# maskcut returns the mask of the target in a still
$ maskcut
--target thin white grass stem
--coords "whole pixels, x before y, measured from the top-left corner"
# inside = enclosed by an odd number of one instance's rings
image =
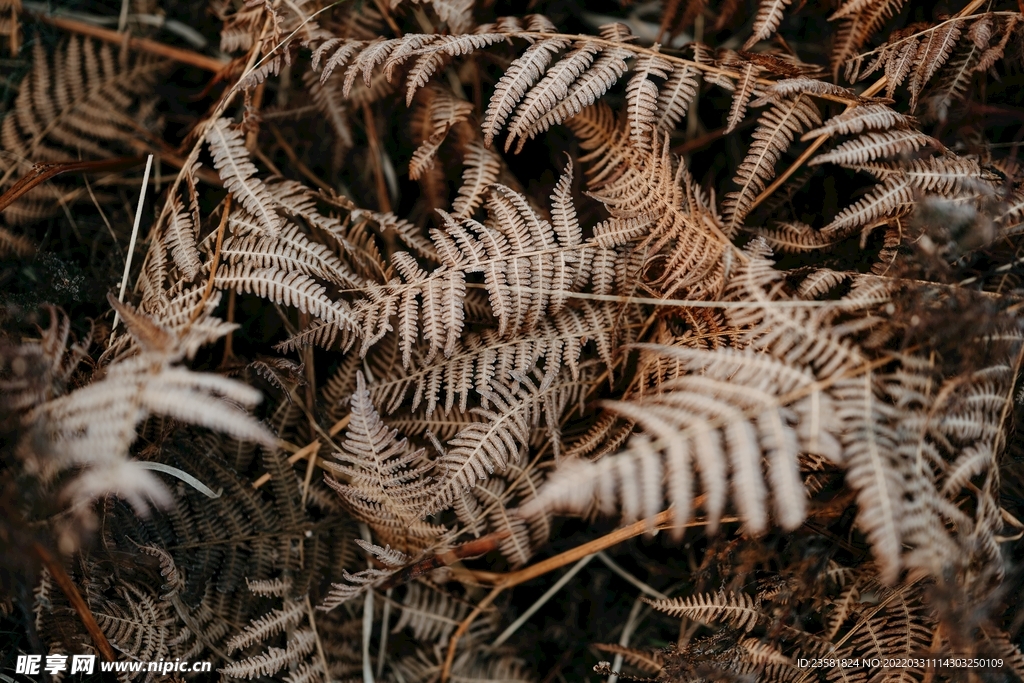
[[[393,589],[388,588],[385,595],[386,599],[383,606],[382,622],[380,632],[380,643],[377,661],[376,676],[379,679],[383,677],[383,671],[386,660],[386,652],[389,629],[389,625],[390,613],[393,602],[391,598]]]
[[[635,601],[623,630],[618,644],[623,647],[628,647],[632,635],[640,621],[639,616],[644,604],[638,595]],[[620,671],[623,663],[623,655],[617,652],[612,664],[612,671]],[[616,683],[618,678],[616,674],[612,673],[608,678],[607,683]]]
[[[529,608],[514,622],[500,634],[491,646],[497,648],[505,642],[538,610],[549,600],[583,568],[597,555],[591,554],[581,559]]]
[[[614,572],[622,578],[646,594],[659,599],[667,600],[668,596],[651,587],[634,576],[619,565],[607,555],[603,550],[596,554],[600,560]]]
[[[362,627],[362,661],[363,683],[374,683],[374,672],[370,652],[373,624],[373,614],[374,606],[373,601],[374,593],[371,589],[366,592],[364,600]],[[368,525],[361,522],[359,528],[362,539],[368,543],[372,543],[372,537]],[[373,564],[368,559],[368,566],[372,568]]]
[[[123,302],[123,299],[129,277],[132,259],[135,247],[143,209],[145,196],[153,161],[153,155],[149,154],[147,160],[143,182],[141,187],[139,200],[135,216],[134,223],[124,269],[118,297],[119,302]],[[116,328],[120,316],[115,311],[115,318],[111,329],[112,333]]]

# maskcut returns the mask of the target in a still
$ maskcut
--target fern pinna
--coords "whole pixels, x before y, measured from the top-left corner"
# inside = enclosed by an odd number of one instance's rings
[[[0,37],[11,45],[23,79],[8,78],[0,134],[0,282],[0,413],[5,501],[2,616],[21,637],[21,654],[87,652],[129,660],[210,659],[223,678],[414,683],[577,679],[592,674],[638,680],[961,680],[967,657],[980,680],[1024,679],[1017,604],[1024,473],[1016,434],[1023,349],[1019,311],[1024,172],[1018,159],[1023,21],[1015,3],[970,1],[941,10],[901,0],[668,2],[603,8],[539,1],[521,16],[472,0],[373,3],[221,2],[199,13],[191,2],[142,5],[117,17],[86,16],[122,32],[88,29],[76,19],[42,17],[73,36],[60,42],[45,30],[20,47],[35,11],[0,1]],[[129,211],[138,153],[160,158],[139,212]],[[183,63],[215,73],[205,88],[170,88]],[[104,290],[127,269],[128,288],[117,298]]]

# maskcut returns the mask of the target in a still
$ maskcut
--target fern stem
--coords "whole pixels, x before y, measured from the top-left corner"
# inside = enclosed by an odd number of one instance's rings
[[[210,274],[208,281],[201,300],[192,313],[189,323],[191,326],[202,312],[212,292],[215,278],[219,263],[223,241],[223,237],[230,212],[232,200],[232,195],[228,194],[225,199],[223,211],[220,223],[218,228],[215,248],[211,263]],[[134,237],[131,243],[134,244]]]
[[[81,619],[99,653],[109,662],[116,661],[116,656],[111,646],[81,594],[61,564],[39,542],[33,542],[32,549],[69,600]]]
[[[316,647],[321,665],[324,671],[324,679],[327,683],[331,682],[330,672],[324,648],[315,621],[315,615],[308,592],[305,597],[305,604],[309,623],[314,636]]]
[[[128,47],[196,67],[210,72],[217,73],[224,69],[230,62],[168,45],[149,39],[133,37],[124,33],[103,28],[79,21],[26,10],[42,22],[62,30],[87,36],[115,45],[123,45],[127,39]]]

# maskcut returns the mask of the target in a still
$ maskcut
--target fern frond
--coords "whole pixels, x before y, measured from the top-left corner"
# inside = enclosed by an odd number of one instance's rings
[[[290,273],[296,272],[315,277],[340,286],[354,288],[364,284],[345,264],[326,247],[309,239],[298,227],[292,224],[287,224],[277,236],[257,233],[239,237],[227,237],[222,247],[221,256],[229,264],[242,264],[256,268],[271,268]]]
[[[726,127],[726,133],[732,132],[744,118],[749,103],[754,94],[759,70],[753,63],[745,66],[740,80],[734,92]]]
[[[792,0],[760,0],[759,5],[750,36],[744,44],[743,49],[748,51],[757,43],[772,36],[781,22],[785,9],[791,4]]]
[[[570,88],[591,65],[602,48],[593,42],[576,43],[575,49],[566,55],[547,71],[542,79],[525,94],[507,128],[507,137],[505,147],[506,153],[516,138],[520,138],[517,153],[521,150],[528,134],[532,133],[537,122],[549,114],[565,100]]]
[[[674,507],[676,524],[683,525],[689,519],[692,496],[692,458],[696,458],[707,498],[708,518],[714,525],[725,502],[726,460],[731,464],[735,502],[749,531],[758,533],[767,527],[764,478],[759,469],[763,452],[770,461],[769,473],[775,495],[779,522],[790,529],[801,524],[804,516],[803,487],[796,473],[797,448],[816,451],[824,448],[833,459],[840,455],[833,445],[836,425],[823,418],[833,410],[829,396],[816,392],[803,400],[789,401],[779,398],[802,387],[811,388],[816,380],[813,374],[759,354],[731,352],[725,349],[713,353],[677,347],[661,347],[659,353],[684,361],[691,373],[663,384],[661,392],[635,401],[605,402],[608,409],[640,424],[658,440],[658,451],[647,437],[633,436],[625,452],[593,464],[577,463],[558,470],[546,484],[534,506],[545,505],[576,511],[595,494],[604,510],[620,501],[625,522],[652,516],[664,507],[661,483],[664,478],[668,503]],[[792,421],[812,426],[810,430],[791,427]]]
[[[332,478],[325,479],[357,518],[368,523],[379,538],[403,551],[423,549],[444,532],[444,528],[420,521],[431,494],[429,487],[431,466],[426,460],[424,449],[410,450],[406,439],[396,440],[397,431],[384,426],[372,402],[363,376],[360,371],[357,375],[357,386],[350,402],[351,417],[342,446],[345,452],[333,454],[340,463],[325,462],[327,470],[343,477],[350,483],[343,484]]]
[[[530,432],[544,416],[549,429],[557,429],[557,416],[578,398],[581,383],[559,379],[538,385],[526,377],[521,376],[516,385],[493,384],[493,390],[483,395],[490,407],[472,409],[488,421],[471,424],[449,441],[447,451],[440,459],[441,478],[436,492],[425,509],[430,512],[444,509],[452,504],[456,496],[490,474],[503,472],[509,465],[519,461],[523,445],[529,443]]]
[[[310,629],[303,628],[292,632],[288,640],[286,649],[271,647],[264,653],[235,662],[219,669],[218,672],[231,677],[252,679],[261,676],[269,676],[281,670],[290,665],[295,664],[313,651],[316,641],[316,634]]]
[[[171,200],[170,217],[168,221],[164,240],[166,248],[170,250],[177,266],[187,280],[194,280],[202,266],[196,246],[196,234],[198,227],[192,222],[192,216],[182,206],[179,198],[175,196]]]
[[[904,209],[914,201],[914,191],[907,178],[898,175],[887,179],[853,205],[844,209],[821,231],[825,234],[847,234],[858,227],[866,226],[882,217]]]
[[[624,48],[615,47],[604,49],[591,65],[569,88],[565,96],[554,109],[543,115],[528,131],[528,135],[531,139],[547,130],[552,126],[563,122],[575,116],[594,103],[612,87],[628,70],[627,59],[635,56],[633,52]],[[520,146],[524,141],[524,137],[520,134]]]
[[[530,47],[511,64],[499,81],[487,107],[482,124],[485,145],[489,147],[518,103],[521,102],[527,91],[533,87],[537,80],[546,69],[553,55],[567,46],[569,42],[563,38],[547,38],[539,41]]]
[[[233,289],[241,293],[251,293],[283,305],[294,306],[303,312],[307,312],[328,323],[359,331],[354,314],[344,302],[331,300],[325,293],[325,287],[300,272],[289,272],[273,267],[260,267],[247,263],[221,266],[214,280],[214,285],[222,289]]]
[[[555,373],[566,365],[574,378],[579,376],[579,360],[584,340],[596,340],[598,350],[608,366],[612,365],[611,350],[623,323],[616,306],[610,304],[598,305],[585,303],[578,308],[564,308],[545,320],[534,330],[511,338],[503,337],[493,330],[466,336],[461,348],[443,362],[424,363],[419,359],[410,365],[409,371],[370,385],[370,391],[386,408],[387,412],[394,412],[412,394],[410,408],[415,411],[422,404],[426,405],[425,414],[430,417],[439,405],[446,416],[456,407],[461,411],[466,411],[471,390],[481,394],[492,390],[492,382],[507,382],[515,375],[525,375],[539,362],[543,361],[546,374]]]
[[[277,236],[282,226],[282,221],[275,211],[275,202],[263,183],[256,176],[257,170],[250,160],[243,135],[232,127],[229,119],[220,118],[210,127],[207,137],[214,160],[214,165],[225,186],[246,210],[256,218],[260,225],[268,234]]]
[[[627,117],[630,141],[638,149],[649,151],[651,147],[650,133],[655,126],[659,88],[650,80],[651,76],[666,80],[672,69],[671,63],[660,57],[653,55],[646,55],[639,58],[634,66],[634,74],[627,85],[626,91],[627,105]]]
[[[48,53],[44,46],[35,41],[31,54],[32,69],[20,84],[17,96],[0,124],[0,189],[7,189],[36,163],[108,158],[131,150],[140,129],[153,126],[148,120],[152,102],[152,90],[165,62],[145,57],[118,59],[110,45],[75,37]],[[9,224],[17,224],[52,215],[60,210],[61,203],[75,202],[85,192],[67,192],[48,183],[34,188],[4,210],[4,219]]]
[[[756,198],[775,174],[775,163],[802,130],[820,125],[820,116],[816,106],[805,96],[798,96],[773,106],[759,118],[753,142],[733,181],[741,189],[727,194],[723,203],[723,212],[727,234],[732,234],[741,226]]]
[[[730,593],[720,592],[715,594],[699,594],[686,598],[653,600],[646,598],[641,598],[655,609],[674,617],[687,618],[707,624],[717,624],[726,623],[735,628],[750,632],[764,617],[758,604],[746,593]]]
[[[905,129],[912,126],[917,122],[914,118],[901,114],[887,105],[879,104],[863,104],[848,110],[828,120],[825,125],[807,132],[800,139],[805,141],[824,135],[838,135],[859,134],[867,130],[880,130]]]
[[[396,633],[404,629],[409,629],[418,640],[426,642],[446,642],[450,634],[459,625],[470,609],[465,602],[456,600],[428,584],[420,583],[412,583],[408,588],[400,606],[400,617],[392,628],[392,633]]]
[[[271,637],[295,626],[301,622],[306,615],[305,605],[301,602],[286,600],[282,609],[276,609],[253,621],[240,633],[230,639],[227,644],[227,653],[232,653],[258,643],[264,642]]]
[[[689,65],[674,65],[672,72],[659,91],[658,100],[658,109],[655,122],[655,128],[662,132],[671,132],[686,115],[698,91],[701,71]]]
[[[471,217],[476,209],[483,203],[486,193],[497,180],[502,168],[502,160],[494,151],[474,141],[469,146],[463,158],[464,168],[462,176],[462,183],[459,188],[458,195],[452,204],[453,217],[458,220],[465,220]]]
[[[457,124],[467,120],[473,111],[473,105],[457,98],[446,88],[431,88],[420,91],[425,93],[423,106],[416,110],[413,123],[420,144],[410,161],[410,178],[417,179],[433,164],[434,156],[451,129]]]
[[[826,249],[835,245],[840,241],[802,223],[782,223],[770,228],[757,229],[756,234],[762,237],[776,251],[784,253],[798,253]]]
[[[882,157],[889,157],[909,152],[915,152],[926,146],[941,147],[938,142],[929,136],[914,130],[890,130],[882,132],[868,132],[852,140],[845,142],[832,151],[815,157],[808,164],[819,165],[825,163],[833,163],[845,166],[854,166],[866,163]]]

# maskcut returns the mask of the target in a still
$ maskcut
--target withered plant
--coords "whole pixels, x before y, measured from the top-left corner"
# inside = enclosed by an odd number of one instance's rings
[[[89,1],[52,16],[35,4],[0,0],[0,39],[9,53],[0,136],[0,399],[4,629],[18,654],[94,654],[123,662],[211,661],[222,679],[420,683],[626,679],[646,681],[1007,681],[1024,679],[1020,572],[1024,467],[1016,426],[1021,412],[1024,168],[1018,160],[1024,120],[1024,25],[1019,4],[1000,0],[939,4],[902,0],[616,3],[377,0],[125,1],[121,14]]]

